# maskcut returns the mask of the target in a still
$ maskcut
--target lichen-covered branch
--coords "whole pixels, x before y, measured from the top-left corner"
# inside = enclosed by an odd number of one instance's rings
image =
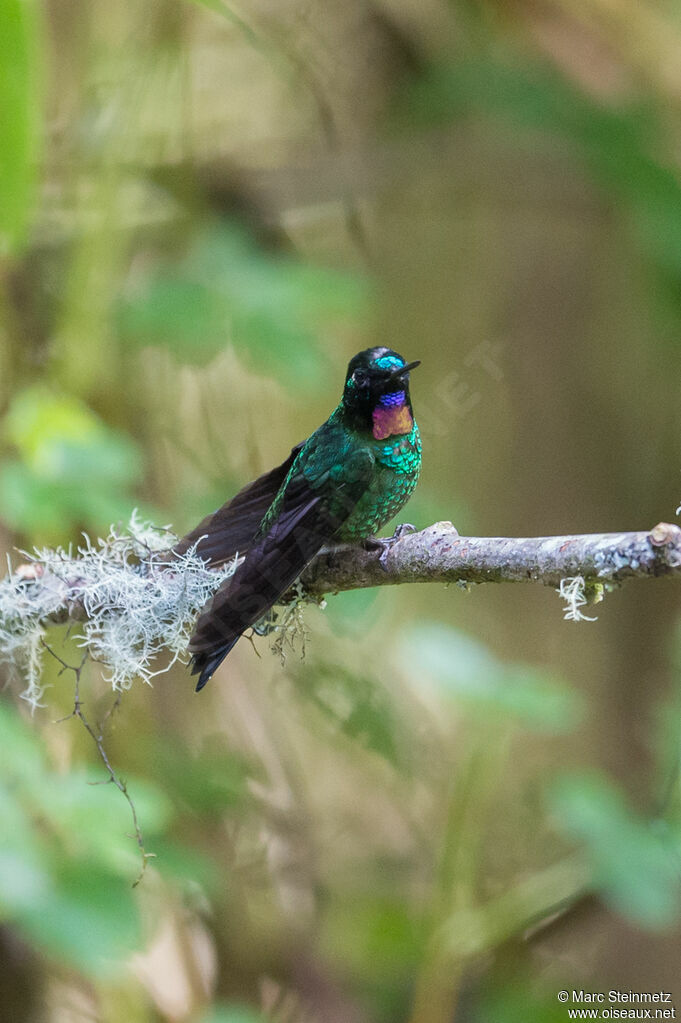
[[[382,585],[422,582],[455,582],[470,583],[535,581],[558,589],[563,579],[581,576],[587,584],[621,583],[629,578],[681,574],[681,527],[663,522],[649,531],[525,538],[475,537],[460,536],[450,522],[439,522],[421,531],[406,535],[394,544],[381,563],[377,553],[354,547],[342,547],[319,555],[302,576],[305,588],[311,595],[320,596],[326,593]]]
[[[89,539],[77,550],[38,550],[0,582],[0,659],[19,671],[26,684],[25,697],[35,706],[41,697],[41,661],[45,628],[57,622],[78,622],[79,644],[104,666],[115,689],[127,689],[136,677],[148,681],[185,652],[196,615],[217,587],[236,569],[238,561],[213,571],[192,551],[179,558],[169,556],[168,548],[175,540],[173,534],[133,518],[125,531],[113,530],[95,545]],[[603,588],[633,578],[681,574],[681,528],[662,522],[650,531],[535,538],[460,537],[450,522],[439,522],[421,531],[401,536],[386,553],[355,547],[341,547],[321,553],[302,575],[302,595],[317,599],[328,593],[374,586],[420,582],[463,583],[536,581],[559,589],[567,605],[565,617],[576,621],[586,617],[579,608],[602,595]],[[300,585],[290,596],[300,601]]]
[[[4,661],[11,673],[18,674],[26,687],[22,695],[34,707],[40,703],[42,692],[42,668],[45,630],[50,624],[77,623],[76,641],[103,667],[115,691],[129,688],[138,677],[148,682],[185,653],[195,617],[217,587],[235,568],[233,563],[214,572],[191,551],[169,562],[166,551],[177,539],[171,531],[139,521],[134,514],[126,529],[112,527],[107,537],[94,544],[88,537],[76,551],[70,549],[37,549],[0,581],[0,667]]]

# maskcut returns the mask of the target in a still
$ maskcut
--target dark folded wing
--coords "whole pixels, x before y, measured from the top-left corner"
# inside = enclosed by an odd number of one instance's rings
[[[244,554],[250,546],[264,516],[277,494],[302,446],[302,443],[293,448],[289,456],[283,463],[247,485],[231,500],[216,511],[206,516],[199,525],[179,541],[173,550],[176,555],[183,555],[196,544],[196,553],[205,561],[215,567],[231,560],[237,552]]]
[[[193,656],[192,671],[200,674],[197,690],[201,689],[244,631],[264,615],[284,594],[325,543],[329,541],[351,512],[369,484],[373,459],[367,453],[355,459],[352,471],[338,482],[331,481],[327,474],[311,482],[301,472],[289,481],[276,519],[267,533],[256,541],[235,574],[217,592],[199,619],[189,647]]]

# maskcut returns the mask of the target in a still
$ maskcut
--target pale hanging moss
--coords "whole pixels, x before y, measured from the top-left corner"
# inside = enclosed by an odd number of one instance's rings
[[[102,667],[114,690],[128,689],[137,677],[148,683],[184,656],[196,616],[218,586],[236,570],[237,559],[220,570],[212,570],[192,551],[169,562],[167,553],[177,537],[168,529],[141,522],[134,512],[126,529],[111,528],[106,538],[94,542],[87,536],[74,553],[73,548],[37,548],[30,554],[23,552],[27,562],[0,581],[0,661],[5,662],[26,681],[22,695],[33,708],[39,705],[43,694],[42,669],[46,629],[55,622],[78,619],[78,642]],[[158,666],[155,659],[162,651],[171,656]]]
[[[581,575],[562,579],[558,591],[560,596],[566,603],[563,618],[569,621],[596,621],[597,617],[591,617],[584,614],[580,609],[589,603],[586,591],[586,581]]]

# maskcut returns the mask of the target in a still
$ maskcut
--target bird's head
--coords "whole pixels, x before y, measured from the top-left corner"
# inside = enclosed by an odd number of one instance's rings
[[[411,404],[409,390],[409,379],[410,371],[419,365],[418,361],[407,364],[403,357],[396,352],[386,347],[374,347],[358,353],[350,362],[348,366],[343,397],[343,407],[369,427],[372,423],[372,417],[375,410],[407,408],[411,414]]]
[[[341,406],[355,428],[370,430],[376,440],[410,432],[413,425],[413,415],[409,390],[409,376],[412,369],[419,365],[418,361],[407,364],[403,357],[387,347],[374,347],[359,353],[349,362]]]

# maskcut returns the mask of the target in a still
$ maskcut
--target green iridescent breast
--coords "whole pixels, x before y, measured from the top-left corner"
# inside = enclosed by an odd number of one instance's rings
[[[347,520],[338,532],[337,539],[344,542],[355,542],[375,534],[397,513],[409,498],[417,485],[421,463],[421,442],[418,427],[415,422],[410,433],[391,438],[387,441],[372,441],[369,445],[376,460],[376,471],[368,488]]]
[[[259,536],[268,531],[279,513],[285,490],[295,476],[301,474],[320,495],[333,515],[343,510],[343,499],[338,497],[340,486],[371,459],[372,465],[370,482],[351,513],[333,538],[341,542],[357,542],[374,534],[396,514],[409,497],[417,484],[421,461],[421,444],[418,426],[414,423],[409,433],[378,441],[369,434],[359,434],[345,425],[341,409],[337,409],[325,424],[310,437],[295,460],[277,496],[261,523]]]

